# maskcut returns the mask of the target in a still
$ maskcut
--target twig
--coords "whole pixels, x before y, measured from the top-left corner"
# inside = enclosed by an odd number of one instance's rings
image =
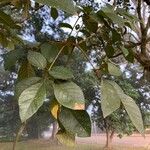
[[[140,21],[140,24],[141,32],[144,28],[144,24],[141,13],[141,6],[142,2],[143,1],[139,0],[137,2],[137,11],[138,17]]]
[[[82,53],[87,60],[90,64],[94,70],[97,70],[92,63],[87,55],[82,48],[78,45],[76,45],[77,48],[81,50]]]
[[[68,36],[70,37],[75,27],[81,16],[78,16],[78,17],[71,31]]]
[[[16,146],[20,136],[24,129],[26,125],[26,123],[22,123],[22,124],[17,133],[16,138],[13,144],[13,150],[17,149],[16,148]]]
[[[96,77],[97,77],[97,78],[99,82],[100,83],[101,83],[101,79],[100,81],[101,77],[100,69],[96,69],[92,63],[87,55],[82,48],[78,45],[76,47],[80,49],[84,56],[90,64],[92,67]]]
[[[117,54],[111,57],[111,58],[115,58],[123,54],[122,52],[121,52]]]
[[[63,46],[62,47],[59,51],[55,58],[54,59],[49,68],[49,70],[51,70],[56,61],[61,53],[64,49],[67,44]]]

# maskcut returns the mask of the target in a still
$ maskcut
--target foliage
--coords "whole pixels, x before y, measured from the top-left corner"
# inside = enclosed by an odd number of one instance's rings
[[[127,112],[131,120],[139,132],[143,133],[143,126],[141,113],[133,99],[125,94],[118,84],[113,81],[103,80],[107,75],[121,76],[121,74],[116,65],[110,60],[122,54],[123,58],[130,62],[133,62],[137,55],[133,53],[132,49],[127,49],[126,42],[124,36],[124,29],[128,28],[133,31],[134,23],[139,21],[136,17],[126,11],[126,6],[123,10],[118,7],[108,4],[104,5],[102,8],[95,11],[94,8],[87,6],[78,6],[71,0],[58,1],[56,0],[36,0],[35,3],[29,0],[23,1],[14,0],[6,2],[2,0],[0,3],[0,14],[1,22],[0,20],[1,31],[0,42],[3,47],[7,49],[7,52],[4,56],[5,69],[10,70],[14,66],[18,67],[18,83],[16,86],[16,90],[19,107],[19,112],[22,123],[27,122],[30,117],[34,115],[43,104],[46,98],[50,98],[51,97],[58,102],[58,109],[53,117],[58,118],[60,130],[58,133],[58,138],[62,140],[63,136],[68,142],[68,137],[72,142],[75,138],[75,136],[90,136],[90,120],[85,110],[85,99],[82,90],[77,84],[73,82],[73,73],[64,67],[68,63],[70,58],[76,49],[80,51],[90,64],[92,67],[102,91],[102,110],[105,118],[120,107],[120,103],[123,104],[124,108]],[[76,24],[72,25],[63,22],[58,24],[58,28],[65,27],[71,29],[70,34],[59,40],[43,39],[39,37],[44,23],[43,19],[38,25],[36,20],[34,24],[39,30],[35,39],[36,44],[26,42],[18,35],[23,28],[22,21],[24,23],[35,15],[44,5],[52,7],[52,18],[56,20],[59,15],[58,8],[71,15],[76,15],[77,19]],[[97,70],[89,56],[94,50],[96,54],[98,48],[101,54]],[[15,21],[15,18],[11,17],[7,11],[7,6],[13,13],[13,10],[20,10],[23,20]],[[15,50],[11,50],[7,47],[12,44]],[[76,127],[72,124],[68,125],[70,120],[75,123]],[[77,24],[81,17],[82,25]],[[110,92],[111,97],[107,97]],[[64,135],[59,136],[61,132]],[[76,30],[76,34],[72,33]],[[82,36],[78,36],[80,32]],[[140,46],[145,47],[145,44]],[[40,81],[35,79],[40,78]]]

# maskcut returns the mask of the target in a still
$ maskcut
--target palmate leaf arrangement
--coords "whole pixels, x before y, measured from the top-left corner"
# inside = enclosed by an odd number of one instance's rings
[[[70,145],[74,145],[75,140],[75,136],[82,137],[87,137],[91,135],[91,123],[90,118],[85,109],[85,102],[84,95],[80,87],[72,81],[74,77],[72,72],[64,66],[55,66],[56,62],[59,57],[64,54],[64,50],[69,55],[71,51],[76,48],[80,50],[88,61],[90,61],[86,53],[88,48],[87,45],[87,40],[98,32],[102,28],[101,24],[105,26],[105,30],[110,30],[111,35],[110,39],[107,43],[105,49],[106,56],[103,60],[103,67],[100,68],[101,74],[100,79],[95,71],[95,75],[99,78],[99,82],[101,87],[101,94],[102,100],[101,105],[104,117],[106,117],[123,105],[133,123],[139,132],[143,134],[144,130],[141,113],[134,100],[123,92],[123,91],[117,83],[113,81],[105,79],[105,75],[120,76],[121,74],[119,68],[108,59],[117,54],[116,53],[115,48],[119,47],[122,52],[124,57],[129,61],[132,62],[131,51],[125,48],[121,41],[122,41],[122,34],[119,29],[125,26],[132,29],[132,24],[135,20],[135,17],[120,9],[116,9],[112,6],[108,5],[96,12],[90,9],[79,7],[71,0],[35,0],[40,5],[46,5],[52,8],[51,14],[54,19],[56,19],[58,15],[58,9],[62,10],[70,15],[78,15],[83,21],[84,27],[84,31],[88,32],[88,37],[84,36],[83,38],[73,37],[69,37],[64,41],[57,41],[41,43],[33,49],[34,48],[20,49],[15,48],[15,45],[24,45],[23,41],[17,35],[15,31],[21,28],[8,14],[1,10],[0,11],[0,23],[1,29],[0,41],[2,46],[7,48],[11,46],[13,49],[4,55],[4,61],[5,69],[9,70],[16,63],[20,65],[20,68],[18,74],[19,78],[15,90],[15,96],[18,100],[20,117],[22,122],[23,123],[27,122],[30,117],[36,113],[43,104],[46,98],[48,98],[50,93],[54,98],[51,102],[50,110],[52,114],[58,121],[60,130],[58,131],[57,136],[61,143]],[[73,30],[74,28],[71,24],[62,23],[59,27],[65,27]],[[14,0],[9,4],[17,7],[19,0]],[[102,33],[102,39],[106,40],[108,36]],[[41,75],[37,76],[35,70],[41,71]],[[31,2],[28,0],[23,5],[25,6]],[[28,7],[25,7],[24,13],[28,11]],[[116,27],[111,26],[112,22]],[[5,3],[1,0],[0,3]]]

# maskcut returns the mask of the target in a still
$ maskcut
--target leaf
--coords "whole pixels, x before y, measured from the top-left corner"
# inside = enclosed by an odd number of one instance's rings
[[[87,15],[86,14],[83,18],[83,21],[87,29],[91,32],[92,32],[96,33],[98,28],[98,23],[92,18],[91,18]]]
[[[60,45],[52,44],[51,46],[49,43],[45,43],[41,45],[41,51],[42,55],[46,58],[49,63],[53,63],[52,62],[56,56],[58,54]]]
[[[29,51],[28,53],[28,57],[27,57],[29,62],[34,66],[39,67],[37,68],[44,69],[46,67],[47,63],[47,62],[44,56],[40,53],[32,51]]]
[[[112,31],[112,43],[119,42],[121,41],[121,36],[114,28]]]
[[[8,15],[2,11],[0,9],[0,23],[4,23],[3,24],[8,26],[12,28],[19,28],[19,26],[15,24],[14,20],[12,20],[12,18]]]
[[[57,119],[58,117],[57,116],[59,108],[59,103],[55,100],[53,100],[50,105],[50,111],[54,118]]]
[[[22,80],[30,77],[35,77],[35,73],[33,67],[30,65],[32,64],[30,64],[26,61],[24,61],[21,65],[19,69],[18,76],[18,80]]]
[[[5,32],[4,31],[0,31],[0,43],[2,47],[7,48],[9,40],[8,42],[8,40]]]
[[[68,146],[74,147],[75,145],[75,136],[68,133],[64,131],[59,131],[56,135],[56,137],[61,144]]]
[[[13,50],[3,55],[4,59],[4,66],[6,70],[11,70],[14,65],[15,67],[16,62],[24,56],[24,51],[23,51],[20,49],[17,49]]]
[[[16,98],[19,98],[20,94],[26,89],[30,87],[30,86],[35,84],[41,80],[43,78],[37,77],[31,77],[26,79],[25,79],[16,84],[15,89],[15,94]]]
[[[134,63],[134,54],[132,49],[130,49],[128,50],[129,54],[125,57],[126,60],[132,63]]]
[[[15,48],[14,42],[11,40],[9,42],[8,40],[7,49],[10,50],[14,50]]]
[[[70,24],[66,23],[61,23],[60,22],[59,27],[66,28],[68,28],[72,30],[73,30],[72,26]]]
[[[49,6],[54,7],[58,9],[60,9],[70,14],[75,14],[76,12],[75,6],[73,0],[62,0],[64,1],[56,0],[36,0],[36,2],[44,4]]]
[[[54,94],[59,103],[64,106],[72,109],[76,109],[76,105],[78,104],[79,105],[83,105],[83,106],[85,105],[84,96],[82,91],[79,86],[78,87],[75,83],[71,82],[67,82],[59,84],[54,84]]]
[[[129,54],[129,52],[127,48],[123,47],[122,46],[122,51],[125,57],[127,57]]]
[[[120,68],[119,70],[119,66],[118,68],[115,64],[111,63],[108,63],[108,70],[111,75],[116,76],[121,76],[121,73],[122,75]]]
[[[90,118],[88,114],[85,110],[72,110],[64,107],[63,106],[59,115],[59,120],[67,132],[71,134],[76,135],[79,137],[89,137],[91,134],[91,123]]]
[[[46,93],[47,97],[54,97],[54,96],[53,88],[54,80],[49,79],[51,78],[45,78],[44,81],[45,86],[46,90]]]
[[[105,46],[105,51],[108,58],[110,58],[114,55],[115,51],[112,45],[111,44],[107,44],[106,48]]]
[[[28,119],[34,114],[37,112],[37,111],[42,105],[46,97],[46,90],[43,83],[41,82],[42,83],[38,83],[31,86],[23,91],[20,96],[18,101],[19,105],[19,110],[21,121],[24,122]]]
[[[60,79],[65,80],[72,79],[74,77],[72,72],[68,69],[66,67],[60,66],[55,66],[57,67],[53,67],[52,70],[49,71],[49,74],[56,79]]]
[[[52,7],[51,10],[51,16],[55,21],[57,19],[59,14],[58,13],[57,9]]]
[[[134,100],[123,92],[123,91],[117,83],[113,81],[107,80],[102,80],[102,85],[101,89],[102,97],[102,101],[101,103],[102,109],[104,116],[105,117],[112,113],[114,111],[119,108],[120,104],[120,102],[122,102],[130,118],[134,125],[140,133],[144,133],[144,130],[142,116],[140,111]]]
[[[115,82],[107,80],[102,80],[101,85],[101,92],[102,100],[101,105],[104,118],[105,117],[106,117],[116,110],[120,107],[120,96],[117,94],[120,92],[117,92],[122,90],[117,85]],[[121,92],[120,93],[121,95]]]
[[[107,17],[111,19],[111,21],[117,24],[121,27],[125,25],[124,23],[124,19],[116,14],[114,13],[104,13],[108,16]]]
[[[124,94],[124,95],[121,99],[121,101],[123,104],[132,122],[138,131],[142,134],[144,133],[144,129],[142,116],[139,108],[135,102],[132,98]]]

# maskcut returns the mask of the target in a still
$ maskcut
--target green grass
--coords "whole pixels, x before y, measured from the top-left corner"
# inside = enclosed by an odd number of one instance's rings
[[[39,140],[37,141],[33,141],[19,142],[17,145],[17,149],[15,150],[103,150],[102,146],[95,144],[87,145],[89,144],[80,144],[79,146],[79,144],[74,147],[76,148],[65,147],[65,146],[53,144],[48,141],[45,141]],[[114,146],[113,150],[148,150],[148,148],[142,148],[126,147],[117,147],[119,146],[115,147]],[[0,143],[0,150],[12,150],[12,143]]]

